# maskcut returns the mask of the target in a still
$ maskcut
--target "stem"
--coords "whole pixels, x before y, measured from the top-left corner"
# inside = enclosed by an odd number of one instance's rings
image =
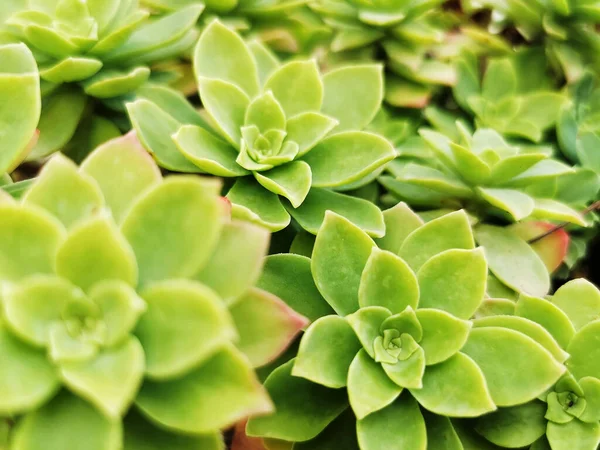
[[[570,225],[570,222],[565,222],[560,224],[553,227],[546,232],[526,242],[532,244],[539,241],[561,229],[562,229]],[[582,211],[582,215],[587,214],[595,210],[600,210],[600,201],[597,201]]]

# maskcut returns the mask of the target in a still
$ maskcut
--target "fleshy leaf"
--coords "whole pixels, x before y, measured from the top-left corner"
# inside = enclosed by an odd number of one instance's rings
[[[600,380],[594,377],[585,377],[579,380],[579,384],[585,395],[586,407],[579,419],[587,423],[597,423],[600,419]]]
[[[231,426],[240,419],[256,414],[265,414],[273,411],[272,404],[263,388],[255,377],[254,373],[249,366],[247,359],[231,346],[226,346],[198,367],[179,378],[158,382],[146,380],[136,399],[136,404],[143,414],[158,425],[185,433],[202,434]]]
[[[217,432],[213,432],[208,434],[189,436],[170,432],[157,427],[153,425],[146,420],[135,410],[131,410],[124,420],[124,448],[128,450],[163,450],[168,447],[171,450],[223,450],[223,442],[221,433]]]
[[[576,330],[577,330],[600,317],[600,291],[592,284],[585,279],[581,278],[569,282],[559,288],[553,296],[551,301],[566,313]]]
[[[99,307],[106,329],[106,345],[109,346],[115,345],[125,339],[134,328],[140,316],[146,312],[147,307],[145,302],[140,298],[132,287],[120,281],[108,279],[102,282],[95,284],[89,293],[89,298]]]
[[[43,210],[26,207],[5,202],[0,204],[0,235],[5,237],[0,240],[0,278],[4,281],[15,281],[32,274],[53,273],[55,257],[59,246],[65,237],[66,233],[61,223]]]
[[[347,382],[348,386],[348,394],[351,406],[358,420],[362,419],[373,412],[378,411],[389,405],[399,396],[403,389],[391,381],[381,366],[382,365],[377,363],[368,355],[363,348],[356,355],[351,364],[349,369]]]
[[[516,222],[529,216],[533,213],[535,204],[534,200],[528,195],[520,191],[508,189],[486,188],[478,188],[478,192],[487,202],[500,209],[509,213]]]
[[[201,169],[206,172],[217,176],[230,177],[242,176],[251,173],[236,163],[237,153],[233,147],[228,143],[223,141],[199,126],[191,125],[184,125],[173,137],[174,142],[185,157]]]
[[[393,313],[399,313],[405,310],[407,306],[416,308],[419,301],[419,287],[416,276],[407,264],[399,257],[392,253],[373,247],[371,254],[361,275],[358,296],[360,307],[373,306],[380,306],[386,308]]]
[[[161,184],[146,192],[129,211],[123,222],[121,229],[136,255],[139,268],[139,285],[170,278],[193,276],[202,268],[216,247],[221,229],[221,206],[217,195],[221,184],[214,180],[186,177],[173,177],[167,179]]]
[[[227,198],[232,202],[232,217],[258,224],[267,228],[271,231],[279,231],[286,227],[290,222],[290,217],[277,195],[269,191],[262,186],[251,177],[237,178],[235,185],[228,191]]]
[[[459,351],[465,343],[471,329],[471,323],[465,320],[461,320],[442,310],[430,309],[419,309],[415,312],[423,330],[423,336],[419,344],[424,350],[427,365],[437,364],[446,360]]]
[[[348,408],[330,424],[315,438],[308,441],[297,443],[293,443],[294,450],[334,450],[341,448],[348,450],[359,450],[356,433],[352,432],[348,433],[348,430],[355,428],[356,420],[354,413]],[[292,450],[284,445],[293,444],[280,441],[280,447],[276,447],[270,442],[267,443],[270,450]]]
[[[212,355],[235,335],[235,330],[227,311],[221,300],[215,293],[199,283],[182,280],[170,280],[161,283],[153,284],[141,293],[141,297],[147,302],[148,310],[140,319],[136,329],[136,334],[142,343],[146,357],[146,372],[149,377],[160,380],[180,375],[188,371]],[[190,347],[190,342],[195,343]]]
[[[382,363],[382,367],[390,379],[399,386],[411,389],[420,389],[422,386],[422,380],[425,369],[425,357],[423,349],[421,347],[417,347],[413,354],[407,360],[398,360],[395,364]]]
[[[290,254],[278,254],[266,256],[265,265],[260,278],[256,286],[276,295],[295,311],[313,321],[321,317],[334,314],[334,311],[321,295],[316,286],[311,273],[311,262],[309,258],[303,256]]]
[[[2,369],[0,373],[0,413],[7,416],[30,411],[43,405],[57,392],[60,386],[60,381],[56,370],[48,360],[45,352],[34,348],[24,343],[12,335],[3,324],[0,324],[0,357],[2,361]]]
[[[203,32],[196,46],[194,54],[194,69],[196,77],[203,77],[222,80],[235,85],[242,89],[249,97],[257,94],[259,90],[258,72],[256,63],[248,47],[240,36],[220,22],[215,20]]]
[[[243,126],[246,111],[250,103],[250,98],[239,88],[235,85],[218,79],[213,79],[201,78],[199,81],[199,92],[204,107],[223,137],[229,141],[235,148],[239,148],[241,141],[241,127]]]
[[[510,230],[489,225],[480,225],[475,228],[475,234],[477,241],[484,249],[489,268],[496,277],[509,287],[517,291],[526,293],[530,295],[543,296],[550,290],[550,278],[544,263],[529,245]]]
[[[11,44],[0,47],[0,60],[2,60],[2,69],[0,69],[0,96],[3,100],[0,107],[0,120],[2,124],[2,151],[0,155],[0,175],[9,172],[24,159],[28,145],[35,132],[41,112],[41,98],[37,65],[31,52],[25,44]]]
[[[219,241],[208,264],[195,278],[217,292],[226,303],[232,303],[252,286],[260,276],[264,258],[267,252],[270,237],[268,231],[255,225],[239,221],[233,221],[223,225]]]
[[[178,121],[171,116],[154,103],[144,99],[140,99],[132,103],[127,104],[128,115],[140,141],[143,145],[153,156],[161,166],[173,171],[188,173],[196,173],[201,171],[180,153],[171,138],[172,135],[177,132],[181,125]]]
[[[67,57],[59,62],[47,67],[40,71],[40,75],[42,79],[57,84],[83,81],[95,75],[102,67],[103,62],[95,58],[79,57]]]
[[[427,450],[427,442],[426,426],[417,402],[406,392],[397,400],[387,407],[368,416],[361,420],[357,421],[357,431],[360,448],[371,450]],[[402,433],[398,433],[398,427],[401,423]]]
[[[346,320],[352,327],[363,347],[370,357],[375,359],[374,341],[381,333],[381,327],[384,321],[392,315],[386,308],[375,306],[361,308],[353,314],[347,316]]]
[[[144,371],[144,350],[137,339],[131,338],[122,344],[122,345],[101,351],[94,359],[84,362],[62,363],[60,369],[61,377],[68,387],[98,408],[109,417],[116,419],[120,418],[130,406],[142,382]]]
[[[311,166],[312,174],[312,186],[317,187],[333,187],[342,186],[360,180],[396,157],[396,153],[391,143],[376,134],[360,131],[346,131],[329,136],[314,147],[303,159]]]
[[[348,407],[346,391],[330,389],[302,378],[292,376],[291,372],[295,361],[291,360],[274,370],[265,381],[265,386],[273,402],[277,413],[270,416],[251,418],[248,423],[246,430],[249,436],[260,436],[297,442],[306,441],[315,437]]]
[[[567,352],[571,355],[565,364],[576,379],[590,376],[600,379],[600,361],[599,356],[600,352],[600,348],[597,343],[600,338],[600,321],[594,321],[581,328],[575,335],[567,347]]]
[[[62,320],[64,309],[68,303],[81,301],[85,298],[83,292],[65,280],[54,276],[42,275],[34,275],[22,283],[12,286],[7,286],[2,295],[4,310],[4,317],[9,328],[19,337],[31,345],[38,347],[44,347],[48,345],[52,326],[58,321]]]
[[[317,287],[323,296],[338,314],[342,315],[351,314],[359,308],[358,296],[361,276],[372,250],[375,245],[366,233],[348,220],[343,217],[328,211],[325,216],[325,220],[321,229],[317,235],[311,263],[313,276]]]
[[[575,334],[575,330],[567,315],[550,301],[539,298],[521,295],[518,300],[516,305],[515,314],[528,319],[541,325],[550,333],[562,348],[566,348]]]
[[[339,121],[338,131],[354,129],[361,130],[372,121],[379,109],[383,98],[383,73],[382,66],[373,64],[374,65],[359,65],[343,67],[329,71],[323,78],[324,88],[324,95],[322,111],[326,114],[335,118]]]
[[[477,319],[473,321],[473,326],[477,328],[484,327],[500,327],[514,330],[522,333],[530,337],[547,349],[554,357],[558,362],[564,362],[569,356],[560,346],[549,332],[541,325],[533,321],[523,317],[503,315],[493,315],[491,316]]]
[[[145,83],[150,78],[150,70],[148,67],[140,66],[125,71],[115,70],[102,70],[98,73],[84,82],[84,92],[90,96],[102,99],[107,99],[125,95],[134,91]]]
[[[288,119],[286,125],[287,139],[295,142],[299,145],[298,158],[312,150],[327,134],[337,126],[338,122],[334,119],[318,112],[311,111],[298,114]]]
[[[474,328],[461,351],[469,356],[478,364],[485,376],[491,396],[497,406],[513,406],[532,400],[543,393],[553,385],[565,371],[564,366],[557,362],[547,350],[528,336],[513,330],[495,327]]]
[[[271,90],[283,108],[287,117],[292,117],[298,114],[311,111],[317,112],[321,109],[321,105],[323,100],[323,86],[316,61],[312,60],[306,61],[291,61],[281,66],[271,74],[264,87],[267,90]]]
[[[104,203],[101,191],[93,179],[87,175],[79,173],[75,164],[62,155],[56,155],[45,165],[39,176],[23,198],[23,202],[37,205],[49,211],[68,228],[78,221],[86,218],[96,212]]]
[[[302,338],[292,372],[293,376],[302,377],[319,384],[332,388],[340,388],[346,386],[349,368],[351,363],[360,349],[361,345],[352,328],[344,318],[337,316],[327,316],[319,319],[309,326]]]
[[[383,215],[386,226],[385,225],[386,232],[384,237],[375,240],[379,248],[398,254],[401,246],[408,235],[424,224],[423,220],[409,208],[406,203],[400,202],[395,206],[384,211]]]
[[[310,166],[305,161],[293,161],[288,163],[261,173],[255,172],[254,176],[261,185],[273,193],[280,195],[288,199],[294,208],[300,206],[308,194],[311,187],[312,175]]]
[[[578,420],[573,420],[564,424],[560,424],[549,422],[547,428],[546,435],[551,446],[552,450],[571,450],[575,448],[583,450],[595,450],[600,442],[600,424],[596,423],[592,424],[585,423]]]
[[[57,274],[66,278],[87,292],[96,283],[103,280],[120,280],[135,287],[137,283],[137,265],[134,252],[121,234],[111,218],[100,216],[79,225],[74,228],[59,249],[56,259],[56,270]]]
[[[366,231],[368,235],[376,237],[383,237],[385,230],[385,225],[382,213],[377,206],[366,200],[335,192],[326,189],[312,188],[302,204],[299,208],[288,207],[287,210],[301,226],[305,230],[312,234],[317,234],[323,223],[327,211],[331,211],[345,217],[357,226]]]
[[[463,210],[448,214],[436,219],[432,220],[408,235],[400,249],[399,254],[415,271],[419,270],[428,259],[435,255],[449,249],[465,249],[469,250],[474,248],[474,244],[473,235],[468,217]]]
[[[74,450],[102,450],[119,448],[122,441],[122,426],[120,421],[110,420],[82,399],[64,390],[48,404],[24,417],[15,431],[13,438],[12,447],[16,450],[59,450],[68,448]]]
[[[135,133],[131,133],[126,136],[114,139],[98,147],[82,164],[80,170],[95,179],[116,222],[119,223],[135,199],[146,189],[159,183],[161,179],[160,171],[152,159],[141,145]]]
[[[308,320],[294,311],[281,300],[268,292],[258,289],[252,289],[246,293],[229,309],[239,336],[237,346],[248,358],[254,367],[260,367],[274,360],[285,351],[296,335],[308,324]]]
[[[477,432],[493,443],[499,446],[509,448],[518,448],[525,447],[532,444],[546,433],[547,420],[544,418],[547,408],[546,404],[538,400],[533,401],[520,405],[507,408],[501,408],[494,412],[479,419],[476,424],[476,428]]]
[[[456,432],[452,423],[449,418],[432,414],[425,410],[421,410],[425,419],[427,430],[427,444],[433,448],[444,450],[465,450]]]
[[[255,126],[261,131],[266,131],[272,129],[281,130],[285,130],[286,120],[286,116],[280,104],[274,96],[272,91],[268,90],[263,94],[253,99],[246,110],[244,124],[246,126]]]
[[[429,411],[449,417],[477,417],[495,410],[496,408],[487,386],[486,380],[482,371],[472,359],[462,353],[458,353],[443,362],[427,368],[423,377],[423,385],[421,389],[412,389],[411,393],[420,404]]]
[[[434,256],[423,264],[417,275],[421,292],[419,307],[424,308],[436,308],[447,312],[459,318],[466,319],[470,318],[479,307],[485,295],[487,276],[487,264],[482,249],[467,250],[451,249]]]

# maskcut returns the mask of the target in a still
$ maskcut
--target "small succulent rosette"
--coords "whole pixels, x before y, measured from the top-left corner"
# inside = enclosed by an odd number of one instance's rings
[[[600,70],[600,61],[596,50],[600,44],[600,39],[595,30],[595,26],[600,22],[600,6],[596,0],[572,0],[547,2],[542,0],[523,1],[519,0],[498,1],[494,0],[462,0],[462,6],[468,14],[484,9],[492,10],[489,28],[492,33],[499,33],[513,26],[528,43],[542,44],[545,51],[553,61],[554,68],[570,82],[577,80],[586,69]]]
[[[586,227],[586,221],[576,209],[594,198],[596,189],[587,189],[580,184],[577,194],[566,188],[574,186],[589,175],[551,157],[550,149],[543,146],[516,145],[508,143],[501,135],[492,129],[480,128],[472,134],[458,121],[459,138],[454,140],[439,132],[424,128],[419,131],[423,141],[433,152],[432,157],[417,159],[410,154],[403,158],[403,147],[399,148],[400,158],[387,166],[388,174],[378,179],[395,198],[426,207],[464,207],[481,219],[493,216],[498,216],[512,222],[531,218],[547,220],[564,221]]]
[[[322,222],[325,210],[330,209],[345,215],[375,236],[383,235],[383,221],[377,208],[363,200],[332,191],[352,189],[373,180],[397,154],[390,142],[378,135],[362,130],[371,122],[380,108],[383,92],[382,67],[374,64],[346,66],[321,75],[314,60],[289,62],[281,65],[265,47],[255,42],[246,44],[239,35],[215,20],[203,31],[195,51],[194,62],[200,95],[207,122],[197,114],[183,115],[173,108],[167,110],[148,100],[139,100],[128,105],[130,118],[142,142],[162,167],[179,172],[202,172],[235,180],[226,197],[233,203],[233,215],[259,223],[274,231],[284,229],[290,222],[290,213],[307,232],[316,233]]]
[[[149,80],[151,64],[179,55],[193,47],[199,34],[194,26],[204,7],[198,2],[157,20],[149,20],[149,13],[139,7],[137,0],[102,0],[98,1],[64,0],[50,0],[45,2],[33,1],[11,2],[0,7],[0,15],[5,21],[0,26],[0,41],[23,42],[33,51],[40,69],[44,98],[42,118],[40,123],[41,137],[31,154],[31,158],[41,158],[65,147],[73,137],[79,125],[91,128],[86,134],[92,134],[100,129],[114,138],[118,131],[114,121],[91,114],[96,108],[92,106],[98,102],[114,110],[122,109],[122,97],[133,92]]]
[[[24,44],[9,44],[0,46],[0,96],[3,100],[0,104],[0,185],[11,183],[9,175],[22,161],[37,141],[38,135],[36,129],[40,117],[41,107],[41,97],[38,68],[31,52]],[[18,101],[19,108],[15,111],[15,105]]]
[[[494,58],[489,59],[485,73],[481,74],[479,58],[473,53],[466,51],[455,62],[458,72],[458,80],[453,89],[455,99],[462,108],[474,116],[479,127],[492,128],[503,135],[527,140],[538,143],[542,140],[544,133],[555,125],[561,107],[567,98],[555,89],[553,83],[546,74],[548,62],[542,50],[535,48],[523,49],[510,57]]]
[[[174,175],[165,179],[132,134],[99,147],[79,168],[60,154],[52,158],[18,202],[4,192],[0,197],[0,354],[0,423],[9,424],[9,448],[16,450],[137,450],[155,448],[184,449],[223,449],[220,430],[248,416],[272,411],[271,401],[252,370],[276,357],[307,322],[273,295],[252,287],[259,275],[268,245],[268,231],[254,225],[232,221],[219,194],[219,180]]]
[[[552,388],[532,401],[508,408],[500,408],[496,411],[475,421],[475,431],[489,441],[503,448],[521,448],[561,450],[575,449],[584,450],[595,450],[600,444],[600,373],[598,342],[600,338],[600,291],[585,279],[577,279],[564,284],[549,300],[521,294],[512,313],[485,317],[473,321],[475,329],[489,327],[502,327],[517,330],[528,335],[542,345],[559,360],[563,360],[568,370]]]
[[[398,205],[386,215],[387,235],[376,243],[363,231],[341,216],[328,212],[323,226],[318,232],[311,258],[291,254],[270,256],[265,267],[263,286],[276,292],[284,299],[289,298],[283,280],[302,278],[304,289],[291,287],[304,304],[300,312],[320,317],[311,324],[301,339],[297,356],[273,371],[264,383],[275,404],[275,414],[249,419],[246,431],[251,436],[295,442],[294,448],[309,449],[320,448],[343,433],[344,449],[442,449],[447,438],[458,439],[451,418],[475,418],[505,407],[530,402],[550,389],[565,372],[563,351],[555,355],[525,332],[505,326],[474,327],[471,318],[480,307],[485,295],[488,267],[482,248],[476,248],[469,219],[463,211],[451,213],[425,223],[405,205]]]

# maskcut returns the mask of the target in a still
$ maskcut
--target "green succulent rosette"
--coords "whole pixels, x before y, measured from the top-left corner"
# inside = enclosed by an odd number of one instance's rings
[[[393,196],[403,201],[428,207],[465,207],[479,217],[500,216],[512,222],[530,218],[570,222],[583,227],[587,224],[575,208],[590,200],[589,193],[582,199],[569,198],[557,183],[575,183],[582,174],[572,167],[552,158],[547,147],[510,144],[492,129],[480,128],[472,134],[458,122],[462,136],[455,141],[441,133],[430,129],[420,129],[420,136],[433,152],[433,158],[417,159],[409,155],[403,159],[402,145],[398,150],[402,156],[387,166],[388,175],[380,177],[380,181]]]
[[[275,403],[275,414],[249,419],[246,434],[293,443],[294,449],[325,448],[342,438],[347,450],[442,448],[449,436],[461,445],[452,418],[472,418],[488,414],[500,407],[516,406],[534,400],[552,387],[565,372],[563,351],[555,355],[526,333],[504,326],[473,328],[471,318],[480,307],[485,296],[488,267],[482,248],[476,248],[469,219],[462,210],[425,223],[405,205],[398,205],[386,215],[387,235],[375,242],[363,231],[341,216],[328,212],[323,226],[318,232],[311,258],[289,254],[269,256],[259,285],[277,295],[314,321],[302,336],[297,356],[273,371],[264,383]]]
[[[441,87],[455,85],[456,73],[452,60],[464,46],[479,52],[507,52],[508,48],[502,39],[491,35],[476,27],[464,24],[457,15],[441,9],[439,0],[392,1],[332,0],[320,0],[309,3],[310,7],[322,16],[323,20],[334,32],[323,59],[326,65],[336,65],[345,61],[382,59],[387,69],[385,101],[392,106],[410,108],[422,108]]]
[[[12,183],[8,174],[14,170],[26,156],[36,142],[38,135],[36,131],[41,109],[41,95],[39,85],[39,75],[36,63],[30,50],[24,44],[9,44],[0,46],[0,96],[3,100],[0,105],[0,185]],[[19,107],[15,108],[16,103]]]
[[[527,140],[539,144],[545,133],[555,125],[561,107],[567,98],[562,94],[556,91],[552,81],[547,75],[547,60],[542,49],[534,47],[527,49],[523,49],[510,57],[490,58],[482,75],[480,68],[480,59],[471,52],[463,52],[462,56],[455,60],[458,73],[458,79],[453,91],[456,102],[466,111],[475,116],[477,126],[492,128],[503,135]]]
[[[215,21],[204,30],[196,47],[194,61],[200,96],[208,123],[190,123],[190,119],[178,120],[153,102],[140,100],[128,105],[131,120],[142,141],[162,167],[181,172],[201,172],[236,180],[226,195],[232,203],[234,216],[257,222],[274,231],[283,229],[290,223],[290,215],[307,231],[315,234],[321,223],[326,209],[342,211],[374,235],[383,236],[383,221],[377,208],[363,200],[331,191],[352,189],[372,181],[396,154],[392,144],[379,135],[361,130],[369,124],[380,108],[383,92],[381,67],[375,64],[347,66],[321,76],[315,61],[292,61],[282,65],[262,46],[255,42],[247,45],[240,36],[219,22]]]
[[[519,330],[533,338],[559,359],[564,359],[567,371],[553,387],[536,399],[521,405],[501,409],[475,421],[475,430],[490,442],[503,448],[522,448],[560,450],[572,449],[595,450],[600,444],[600,370],[597,354],[597,343],[600,338],[600,291],[585,279],[577,279],[564,284],[549,300],[521,294],[512,313],[501,315],[494,315],[474,320],[474,328],[500,326]]]
[[[307,322],[273,295],[253,287],[259,275],[270,237],[262,227],[230,220],[226,204],[219,195],[219,180],[181,176],[163,177],[132,134],[109,142],[92,153],[80,168],[61,155],[54,156],[18,201],[0,190],[0,298],[0,360],[0,415],[4,426],[9,424],[9,448],[16,450],[60,449],[113,450],[225,448],[219,431],[250,415],[272,411],[272,403],[252,370],[276,357]]]
[[[600,69],[598,54],[600,43],[595,27],[600,21],[600,3],[596,0],[563,0],[551,1],[535,0],[531,1],[517,0],[500,1],[496,0],[462,0],[463,7],[470,13],[486,8],[492,11],[489,29],[496,34],[510,27],[514,27],[527,43],[534,45],[543,45],[557,71],[569,81],[576,81],[588,67],[596,71]]]
[[[194,26],[205,6],[197,2],[159,19],[149,19],[149,12],[140,8],[137,0],[52,0],[46,1],[21,0],[5,2],[0,7],[0,41],[23,42],[32,50],[39,66],[44,98],[40,139],[31,154],[31,158],[40,158],[62,149],[67,145],[80,126],[90,135],[100,130],[111,138],[120,133],[114,120],[93,113],[103,107],[118,111],[124,107],[122,97],[134,92],[151,78],[151,64],[180,55],[191,48],[198,38],[198,32]]]

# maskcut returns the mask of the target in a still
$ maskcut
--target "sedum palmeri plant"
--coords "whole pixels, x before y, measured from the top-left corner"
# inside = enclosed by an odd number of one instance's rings
[[[533,48],[519,51],[511,57],[491,58],[487,61],[485,72],[481,74],[479,57],[470,52],[463,52],[462,56],[456,59],[458,79],[453,89],[455,99],[462,108],[473,115],[478,127],[492,128],[503,135],[525,139],[537,143],[541,141],[545,131],[554,126],[561,106],[565,100],[565,96],[553,89],[552,82],[546,74],[547,60],[539,49]]]
[[[270,236],[262,227],[230,220],[226,203],[219,197],[219,180],[180,176],[163,177],[132,134],[101,146],[87,158],[80,169],[62,155],[54,156],[18,202],[5,194],[0,199],[0,358],[0,414],[4,426],[10,423],[9,448],[13,450],[72,450],[224,449],[219,431],[250,415],[272,411],[272,403],[252,370],[276,357],[307,322],[272,294],[252,287],[259,275]]]
[[[207,173],[236,180],[226,196],[232,202],[234,215],[257,222],[275,231],[285,228],[290,223],[290,214],[308,231],[316,233],[326,209],[347,211],[373,234],[381,236],[383,232],[380,214],[362,200],[334,192],[327,189],[350,189],[371,181],[396,154],[392,144],[379,135],[362,130],[370,123],[380,108],[383,92],[381,66],[375,64],[346,66],[321,75],[314,60],[296,61],[281,64],[258,45],[247,45],[240,36],[215,20],[203,32],[195,49],[194,64],[200,98],[210,125],[183,124],[158,106],[147,100],[139,100],[128,105],[131,120],[143,143],[162,166],[170,170]]]
[[[530,336],[557,356],[563,352],[567,371],[551,389],[531,402],[499,410],[477,420],[474,429],[489,441],[503,448],[518,448],[530,446],[531,450],[566,450],[576,448],[580,450],[596,450],[600,442],[600,370],[597,343],[600,338],[600,291],[585,279],[577,279],[564,284],[549,300],[522,295],[515,304],[514,313],[490,316],[474,320],[474,329],[500,326],[519,330]]]
[[[329,212],[317,236],[311,259],[296,255],[275,255],[268,258],[262,284],[268,290],[279,291],[283,299],[292,297],[285,290],[297,292],[309,314],[320,317],[310,325],[301,339],[297,356],[273,371],[264,383],[275,403],[275,414],[249,419],[246,431],[249,435],[297,443],[292,448],[305,449],[323,448],[334,439],[345,439],[342,448],[367,450],[388,449],[406,450],[443,448],[447,436],[456,434],[450,418],[469,418],[482,416],[502,407],[519,405],[533,400],[551,388],[565,372],[565,352],[552,353],[525,332],[505,326],[474,328],[470,319],[480,306],[485,294],[488,267],[482,250],[476,248],[468,216],[461,210],[424,223],[405,205],[398,205],[386,216],[388,234],[376,243],[363,231],[341,216]],[[296,288],[298,278],[307,286],[302,289]]]
[[[120,97],[133,92],[147,81],[151,75],[150,64],[181,54],[191,48],[197,39],[198,33],[194,26],[204,8],[202,4],[196,3],[158,20],[149,20],[149,12],[139,8],[138,0],[47,0],[42,2],[31,0],[18,0],[1,3],[0,16],[5,21],[0,24],[0,41],[23,42],[33,51],[40,69],[44,97],[40,139],[30,157],[40,158],[62,149],[72,138],[78,126],[94,109],[94,103],[118,110],[123,105]],[[97,127],[114,129],[115,125],[105,119],[96,119],[101,122]]]
[[[545,219],[565,221],[582,226],[586,223],[581,215],[562,200],[555,184],[562,176],[570,176],[575,172],[573,168],[551,157],[545,147],[510,144],[492,129],[480,128],[472,134],[461,124],[457,123],[461,136],[456,142],[440,132],[424,128],[420,130],[421,137],[432,150],[434,156],[421,160],[401,157],[386,167],[391,176],[380,176],[380,182],[395,196],[405,201],[431,207],[465,207],[476,215],[483,218],[492,215],[499,215],[511,221],[517,221],[531,217]]]
[[[39,75],[37,65],[30,50],[23,44],[0,45],[0,109],[0,180],[0,184],[9,183],[10,179],[8,175],[26,156],[37,139],[36,129],[40,115],[41,105],[41,95],[39,85]],[[16,103],[19,107],[15,108]]]

